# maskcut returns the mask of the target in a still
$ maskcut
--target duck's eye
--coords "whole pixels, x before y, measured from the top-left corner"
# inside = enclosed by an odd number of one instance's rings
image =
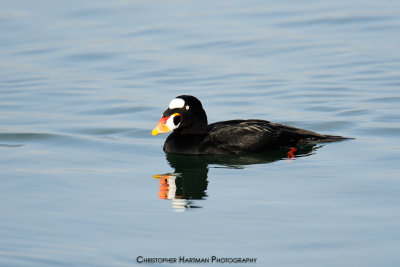
[[[186,110],[189,110],[189,105],[186,105],[185,109],[186,107]]]
[[[178,126],[180,124],[181,120],[181,116],[176,116],[173,118],[173,122],[175,126]]]

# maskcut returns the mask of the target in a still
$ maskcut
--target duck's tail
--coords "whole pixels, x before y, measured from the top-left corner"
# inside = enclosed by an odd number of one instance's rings
[[[330,142],[334,142],[347,140],[356,139],[354,138],[340,136],[330,135],[323,135],[323,137],[318,141],[321,142],[325,143]]]

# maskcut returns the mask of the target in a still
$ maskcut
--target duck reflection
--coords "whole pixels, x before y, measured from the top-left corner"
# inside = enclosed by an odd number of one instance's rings
[[[173,173],[154,175],[154,178],[158,179],[160,184],[158,194],[160,199],[167,199],[172,200],[172,206],[175,211],[184,211],[188,209],[201,208],[194,200],[202,200],[207,198],[207,190],[208,182],[207,177],[210,166],[216,168],[220,167],[231,168],[243,168],[247,165],[270,163],[281,160],[286,160],[290,161],[296,158],[312,155],[314,151],[322,146],[310,145],[302,147],[253,154],[235,155],[182,155],[166,153],[166,158],[170,166],[174,169]]]
[[[160,186],[159,187],[159,199],[168,199],[172,200],[172,206],[177,211],[181,211],[192,208],[201,208],[195,205],[193,200],[205,199],[207,196],[206,192],[208,183],[207,179],[208,169],[208,163],[200,156],[193,156],[170,154],[166,154],[167,160],[171,167],[175,169],[175,172],[161,175],[154,175],[154,178],[159,179]]]

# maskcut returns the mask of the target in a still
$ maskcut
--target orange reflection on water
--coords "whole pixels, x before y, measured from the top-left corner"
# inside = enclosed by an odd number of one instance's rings
[[[167,199],[168,197],[169,188],[168,181],[167,179],[160,179],[159,182],[161,185],[159,187],[159,192],[158,192],[160,200],[161,199]]]
[[[181,196],[176,196],[176,185],[175,180],[177,177],[177,175],[169,174],[166,174],[162,175],[154,175],[153,178],[158,179],[160,184],[158,194],[160,199],[170,199],[181,198]]]

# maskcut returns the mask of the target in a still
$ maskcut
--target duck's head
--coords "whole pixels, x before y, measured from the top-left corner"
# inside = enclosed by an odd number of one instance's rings
[[[196,97],[188,95],[181,95],[171,100],[169,104],[168,108],[163,114],[156,127],[152,132],[152,135],[156,135],[162,133],[166,133],[174,130],[176,132],[183,134],[200,134],[205,133],[207,125],[208,125],[206,113],[205,112],[200,101]]]

